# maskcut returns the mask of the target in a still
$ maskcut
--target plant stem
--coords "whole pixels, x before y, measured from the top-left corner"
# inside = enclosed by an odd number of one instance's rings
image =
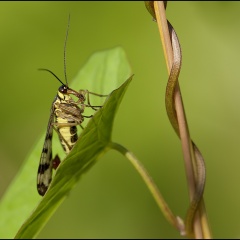
[[[110,142],[109,147],[116,150],[125,156],[131,163],[140,175],[147,186],[152,195],[163,214],[170,224],[172,225],[183,234],[184,234],[184,225],[182,219],[179,217],[174,215],[168,206],[162,195],[153,180],[139,160],[137,159],[135,155],[123,146],[117,143]]]
[[[210,237],[210,232],[208,227],[205,209],[203,200],[201,200],[205,181],[205,168],[203,159],[195,144],[191,140],[189,132],[180,90],[178,82],[178,76],[181,65],[181,51],[178,39],[171,39],[178,42],[178,46],[175,45],[175,50],[173,56],[173,48],[169,33],[164,4],[162,1],[156,1],[154,4],[155,17],[157,21],[160,33],[169,75],[170,75],[166,94],[167,94],[166,103],[169,119],[173,126],[182,143],[182,147],[184,159],[187,178],[190,199],[191,203],[186,220],[186,226],[187,234],[190,236],[193,223],[194,235],[197,238]],[[173,69],[173,59],[176,66]],[[198,208],[200,202],[200,209],[195,213]],[[206,227],[206,229],[202,230],[202,226]],[[150,10],[151,14],[153,15],[153,10]],[[175,31],[171,27],[171,32]],[[149,4],[150,8],[153,5]],[[173,73],[170,71],[174,70]]]

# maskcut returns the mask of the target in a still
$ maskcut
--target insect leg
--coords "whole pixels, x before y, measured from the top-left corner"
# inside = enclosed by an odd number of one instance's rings
[[[91,105],[90,100],[90,96],[89,98],[90,94],[93,95],[101,97],[107,97],[108,95],[97,94],[89,91],[87,90],[85,90],[85,94],[87,95],[87,103],[89,104],[83,104],[87,107],[91,107],[93,110],[97,111],[96,107],[97,108],[101,108],[103,106],[95,106]]]

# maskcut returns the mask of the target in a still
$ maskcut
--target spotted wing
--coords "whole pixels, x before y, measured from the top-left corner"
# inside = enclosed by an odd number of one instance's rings
[[[46,135],[42,152],[38,169],[37,182],[37,189],[39,194],[43,196],[47,190],[50,183],[52,179],[52,142],[53,130],[53,126],[52,124],[54,120],[54,110],[52,106],[50,113],[50,116],[47,129]]]

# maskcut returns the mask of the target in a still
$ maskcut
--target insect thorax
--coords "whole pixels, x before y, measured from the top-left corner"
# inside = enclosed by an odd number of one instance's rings
[[[58,91],[57,95],[53,103],[54,107],[54,112],[57,128],[60,134],[59,133],[59,138],[63,148],[66,153],[69,153],[72,148],[75,144],[78,138],[77,132],[77,128],[76,126],[82,123],[84,119],[83,118],[82,113],[84,109],[81,109],[68,94],[64,94]]]

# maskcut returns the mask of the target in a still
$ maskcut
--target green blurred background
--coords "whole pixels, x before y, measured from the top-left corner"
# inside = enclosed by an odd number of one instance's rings
[[[126,52],[135,75],[123,101],[116,118],[113,135],[113,139],[130,149],[140,159],[154,179],[174,213],[184,218],[188,204],[188,200],[185,175],[180,142],[171,127],[166,115],[164,100],[165,89],[168,76],[157,26],[146,9],[143,2],[0,2],[0,26],[1,30],[0,45],[1,118],[0,151],[0,195],[2,196],[28,154],[34,146],[42,133],[46,131],[50,106],[59,85],[57,81],[36,70],[41,67],[49,68],[63,79],[63,48],[68,17],[71,13],[70,31],[67,47],[67,64],[68,78],[72,79],[93,52],[122,45]],[[191,134],[205,158],[207,169],[207,180],[205,192],[205,202],[212,231],[215,238],[240,238],[240,191],[238,186],[240,182],[239,126],[240,116],[239,106],[240,98],[239,94],[240,14],[240,2],[168,2],[167,16],[177,32],[182,47],[183,61],[182,70],[179,79]],[[140,177],[126,160],[118,153],[111,151],[106,154],[81,180],[40,233],[40,238],[179,238],[179,234],[167,223]]]

